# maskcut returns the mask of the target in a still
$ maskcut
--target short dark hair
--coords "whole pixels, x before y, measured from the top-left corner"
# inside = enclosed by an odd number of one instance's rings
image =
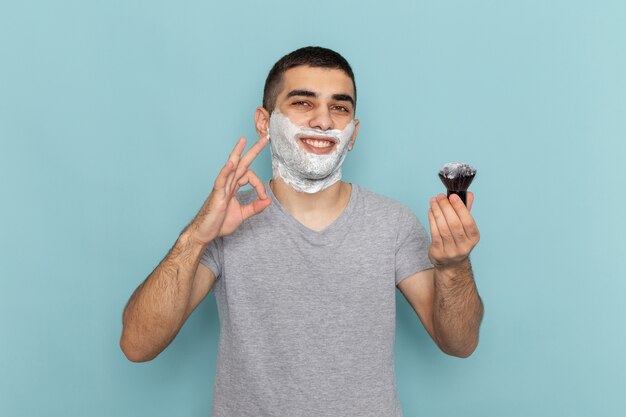
[[[274,109],[281,86],[284,72],[292,68],[299,66],[306,66],[322,68],[337,69],[341,70],[347,74],[351,79],[353,84],[355,97],[354,98],[356,106],[356,87],[354,74],[347,60],[337,52],[326,48],[314,46],[308,46],[296,50],[284,56],[274,64],[267,77],[264,88],[263,101],[263,107],[271,113]]]

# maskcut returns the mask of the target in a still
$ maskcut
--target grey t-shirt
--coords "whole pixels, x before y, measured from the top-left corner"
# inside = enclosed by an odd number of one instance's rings
[[[213,417],[401,417],[402,413],[397,395],[394,361],[396,284],[418,271],[433,267],[427,256],[429,240],[423,227],[410,209],[398,202],[353,185],[349,203],[338,219],[321,232],[312,231],[297,221],[280,204],[267,185],[266,189],[273,202],[262,213],[247,220],[231,235],[218,239],[208,246],[201,260],[217,277],[214,289],[220,320],[220,335],[213,403]],[[238,199],[244,205],[258,198],[253,190],[239,192]]]

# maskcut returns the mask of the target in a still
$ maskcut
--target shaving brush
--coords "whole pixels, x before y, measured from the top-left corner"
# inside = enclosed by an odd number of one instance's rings
[[[443,164],[439,171],[439,177],[446,188],[448,197],[452,194],[457,194],[461,199],[463,203],[467,206],[467,190],[476,175],[476,169],[468,164],[456,162]]]

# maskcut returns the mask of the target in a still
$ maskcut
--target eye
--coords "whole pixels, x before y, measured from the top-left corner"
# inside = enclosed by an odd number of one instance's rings
[[[292,103],[293,106],[302,107],[310,107],[310,103],[309,103],[305,101],[296,101]]]
[[[341,112],[349,113],[350,111],[347,107],[339,105],[335,105],[334,107],[333,105],[333,109],[338,111]]]

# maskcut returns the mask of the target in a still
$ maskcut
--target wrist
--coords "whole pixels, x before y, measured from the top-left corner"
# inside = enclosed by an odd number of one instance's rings
[[[460,275],[464,275],[471,272],[471,264],[468,256],[467,258],[463,259],[463,260],[451,263],[440,264],[436,264],[434,267],[436,272],[441,276],[450,278],[455,277]]]
[[[209,236],[204,236],[199,233],[197,229],[192,222],[179,236],[179,240],[181,243],[200,246],[205,247],[215,239],[215,237]]]

